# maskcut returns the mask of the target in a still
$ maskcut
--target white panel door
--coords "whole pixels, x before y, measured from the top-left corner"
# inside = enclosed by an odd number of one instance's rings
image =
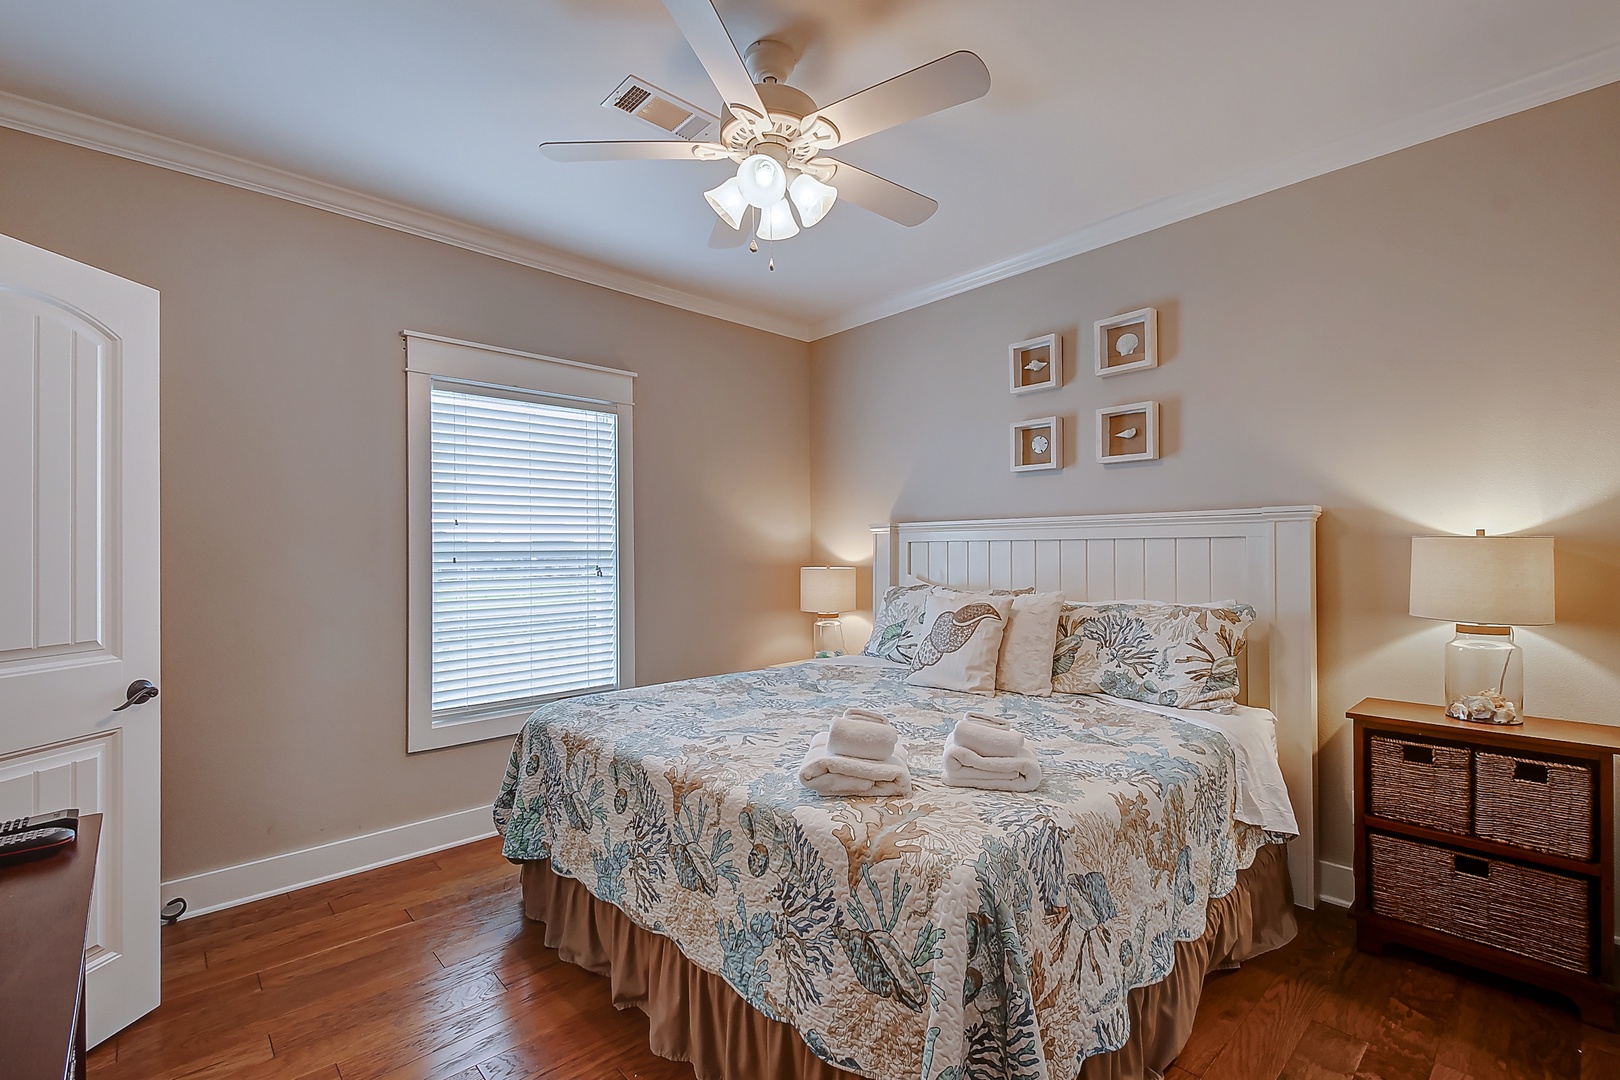
[[[87,949],[87,1035],[94,1045],[153,1008],[159,1003],[159,699],[121,709],[132,681],[159,683],[158,293],[146,287],[0,235],[0,819],[70,806],[104,815]]]

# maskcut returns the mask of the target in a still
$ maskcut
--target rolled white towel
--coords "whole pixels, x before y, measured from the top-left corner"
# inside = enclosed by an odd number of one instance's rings
[[[851,708],[831,722],[827,740],[827,750],[830,755],[860,758],[876,761],[885,761],[894,754],[899,735],[883,715],[866,709]]]
[[[1042,771],[1033,750],[1026,746],[1018,754],[998,757],[986,757],[956,743],[954,734],[946,743],[942,772],[943,783],[950,786],[1021,792],[1031,791],[1038,787],[1042,778]]]
[[[970,711],[954,726],[953,737],[959,745],[985,757],[1008,757],[1018,754],[1024,749],[1025,736],[1012,728],[1009,721],[1004,718],[981,712]]]
[[[832,755],[828,753],[828,734],[822,731],[813,738],[800,770],[801,782],[819,793],[828,795],[905,796],[911,793],[911,777],[906,763],[896,754],[883,761]]]

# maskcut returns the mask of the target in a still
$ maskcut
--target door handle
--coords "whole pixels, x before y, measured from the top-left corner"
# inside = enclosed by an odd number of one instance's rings
[[[114,712],[122,711],[132,706],[138,706],[158,696],[159,692],[158,687],[146,679],[139,679],[128,685],[126,701],[122,705],[115,707]]]

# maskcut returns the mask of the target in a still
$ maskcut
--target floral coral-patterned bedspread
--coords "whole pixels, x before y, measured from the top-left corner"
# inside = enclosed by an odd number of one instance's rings
[[[950,788],[939,780],[944,740],[963,711],[992,705],[985,697],[905,685],[901,669],[809,663],[572,698],[539,708],[517,739],[494,813],[508,859],[545,860],[644,927],[670,937],[693,963],[720,976],[760,1013],[794,1026],[819,1058],[879,1080],[1030,1080],[1075,1077],[1084,1058],[1120,1047],[1130,1035],[1126,993],[1169,974],[1174,942],[1202,935],[1208,901],[1226,894],[1263,844],[1286,838],[1234,820],[1234,756],[1222,735],[1206,728],[1086,697],[999,697],[992,704],[1029,737],[1045,770],[1043,784],[1031,795]],[[855,703],[887,713],[908,752],[915,791],[907,798],[824,798],[798,784],[797,769],[812,735]]]

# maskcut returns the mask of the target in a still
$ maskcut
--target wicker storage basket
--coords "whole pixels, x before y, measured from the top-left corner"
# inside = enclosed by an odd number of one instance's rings
[[[1374,912],[1582,973],[1592,973],[1592,907],[1589,884],[1583,879],[1527,867],[1515,863],[1469,855],[1433,845],[1370,832],[1368,842],[1371,854],[1371,905]]]
[[[1470,749],[1372,733],[1370,737],[1370,807],[1373,815],[1461,834],[1470,832]]]
[[[1596,778],[1592,767],[1481,749],[1474,754],[1475,786],[1474,833],[1481,838],[1583,860],[1591,860],[1595,851],[1594,803]]]

